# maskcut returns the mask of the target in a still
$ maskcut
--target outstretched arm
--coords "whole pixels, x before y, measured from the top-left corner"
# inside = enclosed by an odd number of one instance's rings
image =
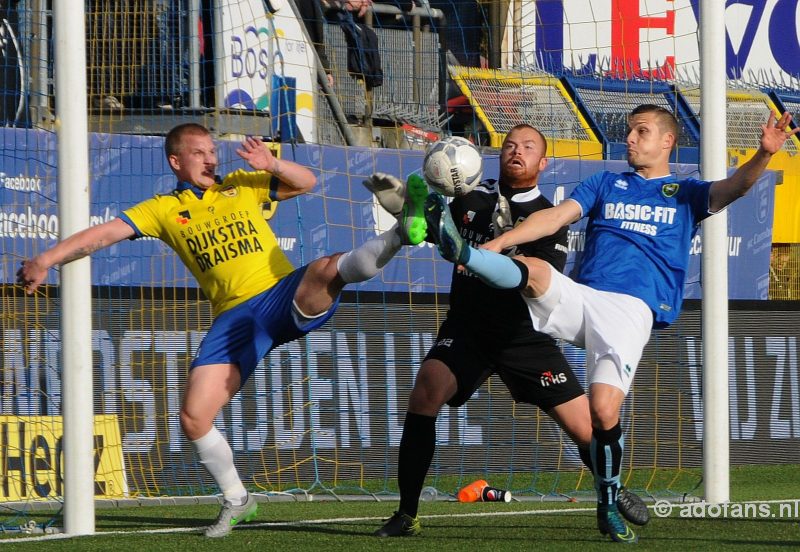
[[[495,252],[500,252],[515,245],[532,242],[555,233],[562,227],[580,219],[582,214],[580,205],[576,201],[567,200],[554,207],[538,211],[527,217],[524,221],[514,228],[494,239],[482,245],[481,248],[488,249]]]
[[[46,251],[33,258],[22,262],[22,266],[17,273],[17,282],[25,287],[27,293],[32,294],[46,279],[48,268],[57,265],[62,265],[89,255],[96,251],[112,245],[135,235],[133,228],[120,219],[114,219],[102,224],[85,229],[65,239]]]
[[[710,191],[709,208],[711,212],[717,212],[744,195],[761,175],[774,154],[781,149],[784,144],[791,136],[800,132],[800,128],[790,129],[789,125],[792,119],[791,115],[786,111],[778,121],[771,111],[767,123],[761,127],[762,131],[760,145],[754,156],[740,167],[728,178],[714,182],[711,186]]]
[[[260,140],[249,136],[242,142],[241,147],[236,150],[238,155],[250,165],[254,170],[263,170],[271,173],[279,182],[277,189],[277,200],[284,200],[310,191],[316,185],[316,177],[309,169],[295,162],[277,159],[266,145]]]

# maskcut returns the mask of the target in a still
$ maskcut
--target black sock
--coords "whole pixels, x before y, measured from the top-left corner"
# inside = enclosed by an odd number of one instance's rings
[[[594,469],[593,466],[591,453],[589,448],[578,447],[578,450],[580,458],[584,464],[589,470],[590,472],[594,473]]]
[[[595,484],[599,503],[607,505],[616,504],[617,494],[620,484],[620,475],[624,442],[620,424],[619,423],[611,429],[605,430],[593,428],[592,439],[590,451],[593,462],[593,471],[595,478]]]
[[[419,499],[425,478],[430,467],[435,449],[435,431],[436,417],[427,416],[408,412],[405,419],[398,457],[398,483],[401,496],[399,510],[414,518],[417,514]]]

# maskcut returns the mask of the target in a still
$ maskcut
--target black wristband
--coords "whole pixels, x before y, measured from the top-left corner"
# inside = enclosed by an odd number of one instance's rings
[[[529,271],[527,265],[517,259],[513,258],[511,260],[516,264],[519,269],[521,273],[521,280],[517,287],[513,288],[519,291],[526,289],[528,285]]]

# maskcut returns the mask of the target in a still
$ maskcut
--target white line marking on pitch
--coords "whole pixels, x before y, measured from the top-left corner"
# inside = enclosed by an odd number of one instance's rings
[[[150,534],[197,533],[203,531],[204,527],[180,528],[168,528],[125,531],[105,531],[97,532],[92,535],[85,535],[78,537],[68,535],[63,533],[26,537],[4,539],[0,540],[0,545],[7,544],[48,540],[58,540],[70,538],[81,538],[116,535]],[[463,518],[483,516],[499,516],[536,515],[560,513],[595,512],[595,507],[590,508],[570,508],[505,512],[481,512],[454,514],[435,514],[419,516],[422,519],[453,518]],[[276,522],[248,523],[240,528],[252,529],[282,527],[291,527],[307,525],[376,521],[384,521],[387,516],[367,517],[336,518]]]
[[[88,535],[77,537],[61,533],[55,534],[18,538],[0,539],[0,545],[9,544],[50,540],[59,540],[71,538],[87,538],[99,536],[146,534],[198,533],[205,527],[197,527],[183,528],[170,528],[124,531],[103,531]],[[420,515],[420,519],[463,518],[493,516],[509,516],[582,513],[595,512],[596,507],[589,507],[575,508],[568,507],[564,508],[535,510],[474,512],[468,513]],[[354,522],[379,521],[386,520],[385,516],[369,517],[335,518],[276,522],[249,523],[241,527],[249,529],[281,527],[296,527],[296,526]],[[800,501],[800,499],[772,499],[774,500],[744,501],[739,504],[765,504],[788,503]],[[692,502],[681,503],[675,502],[676,505],[688,505]],[[652,504],[647,507],[652,509]]]

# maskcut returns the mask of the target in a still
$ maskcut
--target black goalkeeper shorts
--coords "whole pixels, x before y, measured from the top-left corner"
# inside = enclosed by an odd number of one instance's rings
[[[550,337],[532,330],[521,336],[496,339],[473,329],[463,327],[448,318],[441,326],[435,343],[424,359],[436,359],[446,364],[456,378],[458,389],[447,404],[454,408],[463,405],[492,373],[496,373],[504,383],[515,401],[536,405],[545,411],[583,395],[584,390],[555,341]]]

